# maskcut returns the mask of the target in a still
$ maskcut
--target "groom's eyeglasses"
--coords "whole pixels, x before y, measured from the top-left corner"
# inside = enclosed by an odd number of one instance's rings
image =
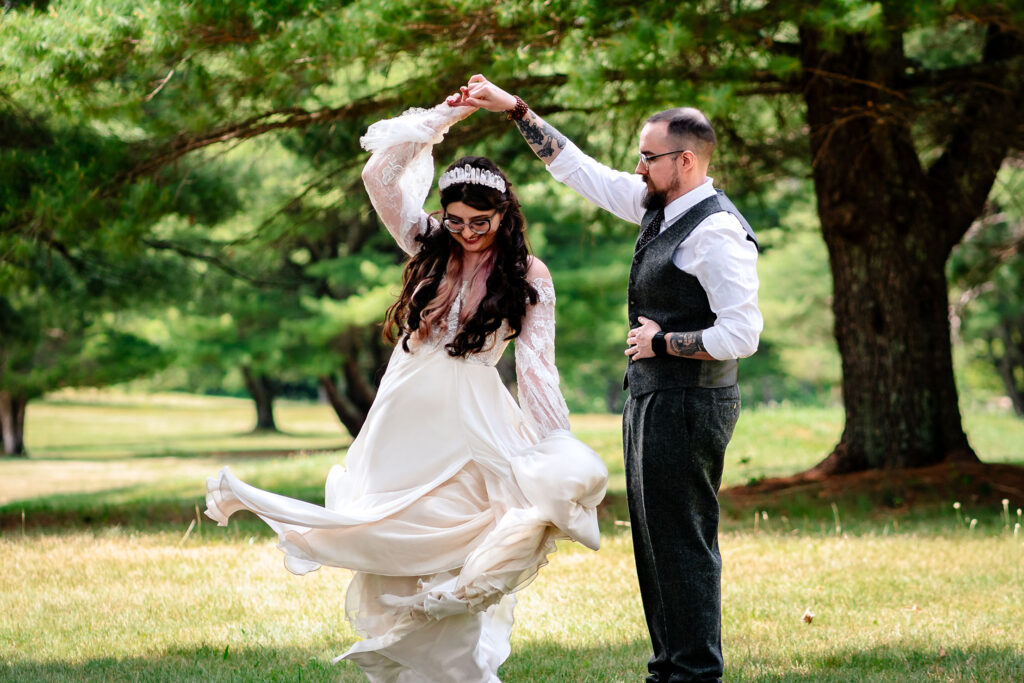
[[[460,218],[454,217],[444,216],[441,222],[445,229],[454,234],[461,234],[467,225],[474,234],[479,235],[483,235],[489,232],[492,227],[492,219],[499,212],[496,209],[495,212],[485,219],[479,218],[472,220],[467,223]]]
[[[643,153],[639,153],[639,159],[645,170],[649,170],[650,164],[655,159],[672,154],[679,154],[688,150],[676,150],[668,152],[651,155],[648,155]]]

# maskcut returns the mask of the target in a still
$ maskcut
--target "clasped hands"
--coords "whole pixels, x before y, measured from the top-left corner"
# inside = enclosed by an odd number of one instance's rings
[[[446,99],[446,103],[452,107],[466,107],[481,108],[491,112],[502,112],[507,111],[515,107],[516,101],[515,97],[487,80],[482,74],[476,74],[469,79],[467,85],[461,86],[459,92],[453,94]]]
[[[643,316],[639,316],[640,327],[631,328],[627,336],[627,348],[624,352],[631,362],[636,360],[656,357],[651,345],[651,340],[657,332],[661,331],[661,327],[658,323]]]

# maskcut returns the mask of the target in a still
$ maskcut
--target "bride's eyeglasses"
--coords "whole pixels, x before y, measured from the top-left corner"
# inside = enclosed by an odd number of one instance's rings
[[[451,234],[461,234],[467,225],[474,234],[479,235],[483,235],[489,232],[492,227],[492,219],[499,212],[496,210],[487,219],[479,218],[466,222],[459,218],[445,215],[442,219],[441,223]]]

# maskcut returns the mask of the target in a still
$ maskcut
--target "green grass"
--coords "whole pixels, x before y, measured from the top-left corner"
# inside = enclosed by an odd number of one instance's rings
[[[26,443],[34,459],[76,459],[100,461],[126,457],[193,456],[200,454],[227,454],[272,455],[299,449],[313,450],[336,449],[347,446],[350,439],[328,406],[278,400],[274,407],[280,433],[253,433],[254,412],[251,400],[168,393],[152,395],[119,394],[110,392],[67,391],[48,400],[31,403],[26,414]]]
[[[29,407],[31,459],[0,461],[0,681],[360,681],[358,668],[328,663],[357,638],[344,620],[343,597],[350,573],[328,568],[301,578],[288,573],[268,531],[247,514],[225,530],[196,517],[205,477],[224,464],[259,486],[310,500],[322,500],[325,472],[344,456],[345,438],[323,406],[288,405],[278,414],[285,435],[251,435],[248,407],[228,399],[100,397],[84,401],[78,396]],[[724,646],[728,681],[1024,681],[1024,534],[1015,535],[998,506],[964,503],[958,515],[949,500],[922,512],[879,509],[860,499],[837,497],[755,509],[726,507],[722,533]],[[520,594],[512,655],[500,672],[504,681],[638,681],[644,674],[648,646],[625,519],[618,416],[573,416],[573,431],[602,454],[612,471],[609,505],[602,511],[603,547],[598,554],[564,543],[537,580]],[[777,407],[744,411],[726,465],[726,487],[797,471],[816,463],[835,444],[843,419],[836,409]],[[984,460],[1021,463],[1024,424],[1008,415],[977,413],[964,418],[972,441]],[[807,609],[815,615],[810,624],[801,619]],[[981,519],[972,531],[963,519]]]

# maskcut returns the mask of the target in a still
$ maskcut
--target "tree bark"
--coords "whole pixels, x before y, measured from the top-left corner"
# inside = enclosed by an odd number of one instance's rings
[[[6,391],[0,391],[0,435],[2,435],[3,452],[5,456],[27,457],[24,445],[24,425],[26,409],[28,401],[27,397]]]
[[[885,86],[896,82],[905,63],[898,37],[882,48],[861,36],[847,36],[839,51],[818,50],[818,36],[806,29],[802,34],[805,92],[816,193],[823,234],[829,251],[834,287],[835,334],[842,360],[845,429],[833,452],[814,469],[825,474],[872,469],[920,467],[952,459],[977,459],[962,428],[952,364],[945,264],[951,248],[960,239],[941,195],[950,190],[931,183],[917,157],[908,117],[901,112],[899,98]]]
[[[273,404],[275,397],[275,393],[272,379],[265,374],[253,372],[252,368],[248,366],[243,366],[242,371],[247,390],[256,405],[257,422],[254,431],[277,431],[273,410]]]

